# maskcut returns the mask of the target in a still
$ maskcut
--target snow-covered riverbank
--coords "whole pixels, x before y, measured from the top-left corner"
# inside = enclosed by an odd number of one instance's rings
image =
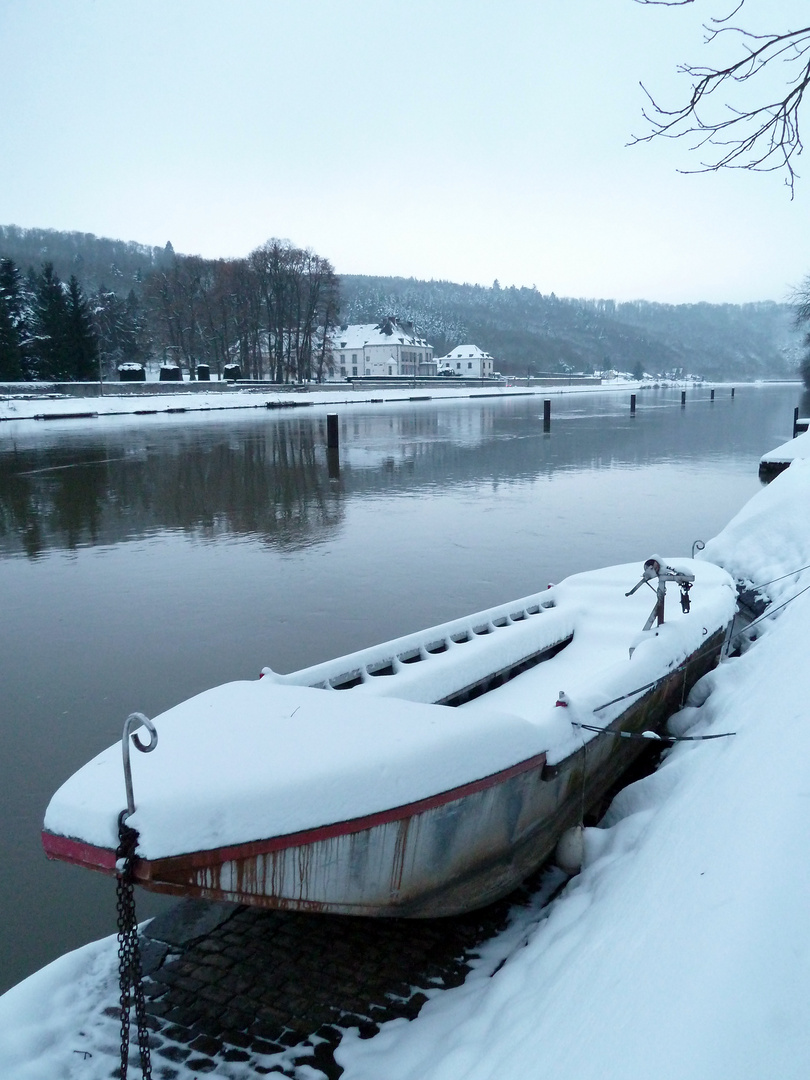
[[[749,502],[718,537],[708,543],[704,555],[753,585],[766,585],[776,610],[762,622],[755,645],[704,679],[671,725],[680,734],[736,732],[733,738],[676,745],[656,773],[622,792],[599,828],[586,831],[586,867],[548,908],[521,911],[514,926],[487,949],[507,960],[491,978],[493,963],[485,963],[458,989],[434,992],[416,1021],[392,1021],[372,1040],[347,1033],[337,1055],[347,1080],[500,1080],[543,1074],[556,1080],[795,1080],[810,1073],[810,1034],[803,1010],[810,995],[810,930],[806,916],[810,887],[805,814],[810,798],[810,669],[805,656],[810,627],[810,540],[806,509],[810,495],[810,460],[799,460]],[[115,942],[110,938],[63,957],[0,997],[0,1075],[8,1080],[70,1077],[92,1080],[110,1075],[117,1054],[115,1024],[101,1009],[115,1001]],[[237,1061],[215,1075],[247,1076]],[[190,1080],[193,1073],[179,1063],[177,1080]]]
[[[531,386],[497,383],[468,386],[438,385],[394,388],[352,389],[325,386],[321,389],[295,390],[267,390],[257,386],[228,390],[162,392],[117,393],[110,389],[101,397],[82,397],[51,395],[0,397],[0,421],[49,419],[80,414],[85,417],[214,412],[239,409],[307,407],[333,407],[419,400],[446,400],[481,397],[489,398],[532,395],[547,398],[562,394],[581,393],[653,391],[649,385],[631,381],[615,380],[599,385],[577,385]],[[689,383],[694,392],[706,394],[702,385]]]

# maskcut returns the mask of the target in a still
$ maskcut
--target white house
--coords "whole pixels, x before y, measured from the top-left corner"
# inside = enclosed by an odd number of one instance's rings
[[[436,362],[439,373],[448,370],[459,376],[473,378],[486,378],[493,375],[495,368],[494,358],[488,353],[473,345],[466,344],[458,346],[445,356],[438,358]]]
[[[436,367],[432,346],[416,334],[412,324],[398,321],[395,317],[386,317],[377,324],[355,324],[336,329],[332,334],[332,350],[335,378],[371,376],[397,376],[436,375]]]

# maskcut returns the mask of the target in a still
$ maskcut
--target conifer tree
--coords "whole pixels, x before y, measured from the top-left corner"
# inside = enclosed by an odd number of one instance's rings
[[[34,278],[35,295],[32,343],[33,363],[36,377],[40,379],[57,380],[70,378],[71,366],[68,345],[68,304],[63,285],[51,263],[44,263],[41,274]]]
[[[73,274],[69,280],[67,293],[66,358],[69,366],[65,377],[73,380],[86,381],[98,378],[98,341],[94,328],[89,306],[77,278]]]
[[[22,282],[19,270],[10,259],[1,259],[0,264],[0,379],[12,381],[24,379],[26,375],[26,357],[25,353],[26,335]]]

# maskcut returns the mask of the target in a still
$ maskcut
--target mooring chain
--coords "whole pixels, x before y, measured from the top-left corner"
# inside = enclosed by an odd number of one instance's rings
[[[118,816],[118,847],[116,852],[118,945],[121,1033],[120,1042],[121,1062],[120,1079],[127,1079],[129,1057],[131,1008],[134,1003],[142,1080],[151,1080],[151,1062],[142,979],[142,970],[134,894],[134,862],[139,833],[125,823],[135,810],[129,754],[129,742],[130,736],[138,749],[147,754],[157,746],[157,733],[151,721],[141,713],[133,713],[125,720],[122,744],[127,806]],[[131,728],[143,724],[150,734],[150,741],[144,744]]]
[[[121,1080],[126,1080],[128,1067],[130,1034],[130,1011],[134,1003],[142,1077],[146,1080],[151,1080],[151,1063],[142,979],[142,970],[135,909],[133,863],[139,833],[125,823],[126,811],[122,811],[119,817],[119,845],[117,851],[117,909],[119,973],[121,1024]]]

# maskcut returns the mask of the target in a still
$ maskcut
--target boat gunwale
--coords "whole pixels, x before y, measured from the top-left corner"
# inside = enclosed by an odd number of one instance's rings
[[[302,847],[329,839],[361,832],[394,822],[410,818],[504,783],[516,776],[537,769],[542,773],[546,760],[546,753],[542,752],[499,771],[422,799],[362,816],[279,836],[151,859],[138,856],[135,865],[135,880],[151,881],[152,871],[170,867],[197,868],[217,862],[250,858],[291,848]],[[42,841],[47,857],[111,872],[115,872],[116,854],[112,849],[100,847],[78,839],[42,830]]]

